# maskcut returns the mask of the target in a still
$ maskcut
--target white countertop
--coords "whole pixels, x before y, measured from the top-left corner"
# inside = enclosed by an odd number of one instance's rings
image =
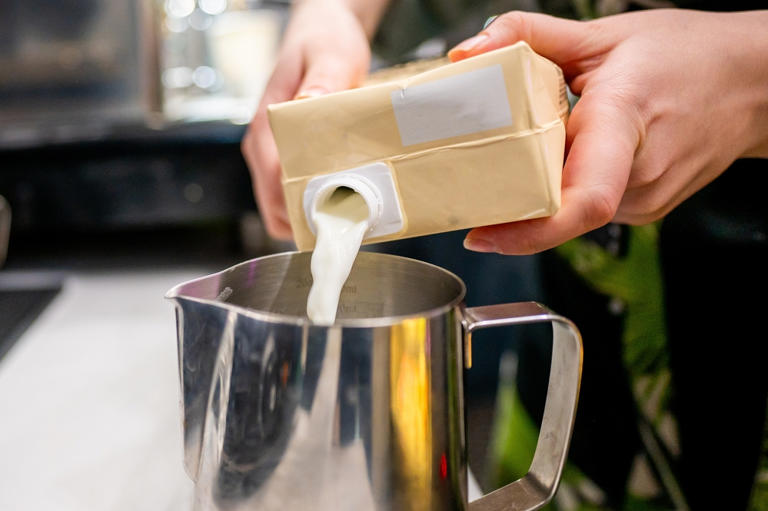
[[[190,510],[192,485],[183,470],[174,312],[172,304],[163,299],[164,293],[175,284],[208,272],[187,270],[173,272],[145,271],[75,274],[66,279],[63,289],[0,362],[0,510],[108,511],[113,510]]]

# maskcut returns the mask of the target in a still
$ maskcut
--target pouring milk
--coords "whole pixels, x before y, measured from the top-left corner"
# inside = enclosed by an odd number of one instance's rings
[[[360,194],[347,187],[339,187],[312,213],[317,232],[315,248],[311,260],[311,270],[313,282],[308,298],[307,313],[312,321],[319,324],[329,325],[334,323],[342,288],[348,277],[362,242],[363,237],[369,226],[368,218],[369,212],[368,205]]]

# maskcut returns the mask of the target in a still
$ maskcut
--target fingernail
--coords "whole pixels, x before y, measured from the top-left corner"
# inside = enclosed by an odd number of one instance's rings
[[[479,47],[485,44],[489,37],[486,33],[482,32],[464,41],[456,46],[448,52],[448,56],[452,58],[457,57],[462,57]]]
[[[489,253],[492,252],[498,252],[495,244],[488,240],[481,238],[471,237],[473,238],[468,237],[464,240],[463,244],[466,249],[477,252]]]
[[[295,95],[294,99],[303,99],[320,96],[327,94],[328,90],[322,87],[318,86],[311,86],[302,90]]]
[[[488,17],[484,23],[483,27],[483,31],[485,29],[495,21],[498,17],[498,15],[493,15],[489,17]]]

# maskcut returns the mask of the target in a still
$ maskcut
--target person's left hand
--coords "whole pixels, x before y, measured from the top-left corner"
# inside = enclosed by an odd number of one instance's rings
[[[290,22],[283,40],[276,67],[267,85],[263,96],[241,145],[242,151],[251,173],[260,214],[269,235],[275,238],[289,240],[292,235],[283,193],[277,149],[267,118],[267,106],[272,103],[325,94],[356,86],[364,77],[369,68],[370,53],[366,30],[372,33],[375,22],[364,23],[346,1],[306,0],[294,3]]]
[[[471,250],[509,254],[528,254],[548,249],[612,221],[631,224],[645,224],[660,218],[718,176],[738,157],[768,156],[768,33],[768,11],[733,13],[708,13],[680,10],[650,10],[584,22],[566,20],[540,14],[513,12],[500,16],[481,33],[456,47],[448,54],[455,61],[524,40],[537,52],[561,66],[572,90],[580,97],[566,126],[566,160],[563,171],[561,210],[551,217],[478,228],[469,232],[464,245]]]

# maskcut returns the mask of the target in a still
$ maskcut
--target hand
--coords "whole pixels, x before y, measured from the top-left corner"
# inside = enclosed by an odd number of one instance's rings
[[[471,250],[509,254],[528,254],[548,249],[612,221],[631,224],[644,224],[660,218],[722,173],[737,157],[768,157],[768,39],[768,11],[720,14],[678,10],[653,10],[609,17],[587,22],[570,21],[539,14],[511,12],[501,16],[478,35],[458,45],[449,54],[454,61],[524,40],[538,53],[561,65],[572,91],[580,97],[566,126],[566,160],[563,171],[562,208],[552,217],[478,228],[469,232],[464,245]]]
[[[251,173],[259,209],[268,233],[275,238],[290,239],[292,234],[287,214],[281,183],[280,167],[275,143],[267,120],[266,109],[267,105],[297,98],[314,96],[345,89],[355,86],[363,79],[369,68],[370,54],[367,30],[371,31],[345,3],[338,1],[328,1],[320,2],[309,0],[297,4],[294,8],[283,42],[275,69],[266,87],[264,94],[242,143],[242,150]]]

